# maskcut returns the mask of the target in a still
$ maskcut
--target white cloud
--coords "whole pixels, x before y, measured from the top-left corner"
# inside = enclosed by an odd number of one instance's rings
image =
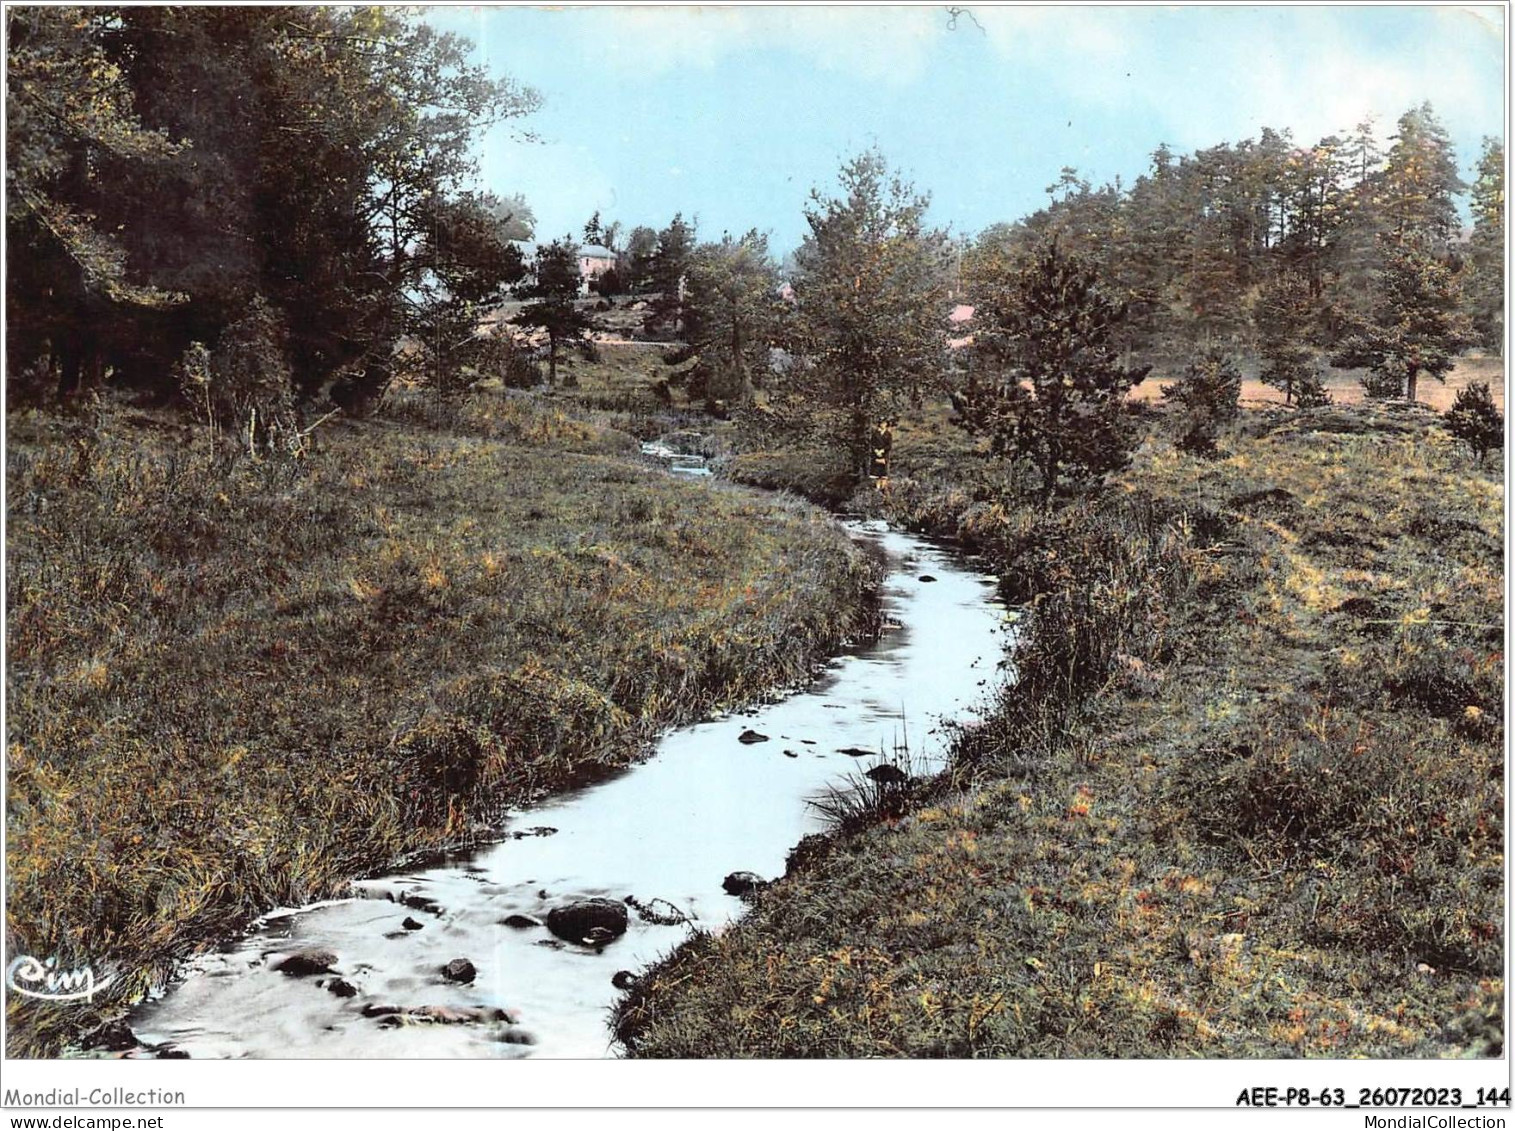
[[[784,50],[801,55],[819,66],[872,81],[906,82],[922,73],[935,44],[946,31],[946,16],[942,8],[829,6],[791,7],[614,7],[601,8],[597,14],[609,25],[605,33],[611,61],[622,69],[656,73],[682,67],[712,68],[734,54],[756,50]]]
[[[1091,68],[1106,66],[1126,56],[1132,13],[1130,9],[1073,7],[985,7],[972,8],[972,15],[998,53],[1011,57],[1025,57],[1052,53],[1071,57],[1084,61],[1077,74],[1086,75]]]
[[[1503,97],[1499,79],[1503,48],[1503,8],[1410,8],[1427,19],[1426,33],[1411,42],[1382,32],[1371,10],[1323,6],[1286,9],[1037,8],[976,10],[996,52],[1073,105],[1096,111],[1135,107],[1150,114],[1156,134],[1185,149],[1253,135],[1262,127],[1290,128],[1301,143],[1351,128],[1368,115],[1377,119],[1386,137],[1403,111],[1428,99],[1454,133],[1499,132]]]

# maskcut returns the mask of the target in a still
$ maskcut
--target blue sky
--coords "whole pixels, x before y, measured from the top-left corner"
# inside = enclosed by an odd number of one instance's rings
[[[968,235],[1035,210],[1065,164],[1097,183],[1119,175],[1128,183],[1148,167],[1150,152],[1164,141],[1181,151],[1254,136],[1267,124],[1307,144],[1375,114],[1384,140],[1405,108],[1429,99],[1448,128],[1465,171],[1472,167],[1482,135],[1504,136],[1504,8],[1491,6],[967,7],[954,26],[945,7],[893,6],[704,7],[456,7],[428,9],[428,21],[473,40],[479,60],[540,90],[545,106],[523,123],[541,138],[527,143],[500,127],[481,140],[482,185],[496,192],[522,192],[536,213],[540,239],[577,231],[594,210],[627,225],[665,226],[677,210],[697,219],[704,239],[755,227],[770,232],[780,253],[796,245],[805,231],[802,210],[811,187],[830,188],[842,157],[872,144],[933,198],[932,219]]]

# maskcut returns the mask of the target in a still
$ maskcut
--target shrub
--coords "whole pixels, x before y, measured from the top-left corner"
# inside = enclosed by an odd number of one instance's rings
[[[1325,386],[1318,369],[1312,368],[1300,376],[1294,388],[1296,405],[1301,409],[1320,408],[1332,404],[1332,399]]]
[[[293,411],[291,375],[285,352],[286,330],[281,316],[259,295],[250,302],[246,313],[224,330],[213,351],[197,341],[186,349],[176,369],[177,384],[184,399],[213,429],[236,429],[249,449],[275,451],[298,436]]]
[[[1219,455],[1216,441],[1222,428],[1236,420],[1240,411],[1241,376],[1233,358],[1218,350],[1211,349],[1204,352],[1187,366],[1179,381],[1163,389],[1163,397],[1181,406],[1178,447],[1191,454],[1208,458]]]
[[[1504,426],[1502,416],[1494,404],[1489,385],[1485,382],[1470,385],[1458,391],[1453,406],[1445,415],[1444,422],[1446,429],[1454,436],[1468,444],[1482,465],[1489,451],[1502,449]]]

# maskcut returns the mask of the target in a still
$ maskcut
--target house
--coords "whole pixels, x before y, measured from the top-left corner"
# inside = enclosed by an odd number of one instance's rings
[[[975,306],[964,304],[957,304],[948,315],[949,323],[953,329],[961,332],[947,339],[947,344],[950,349],[957,350],[971,345],[974,339],[968,324],[972,321],[975,311]]]
[[[586,293],[593,282],[602,275],[616,266],[618,257],[616,253],[603,246],[590,244],[581,246],[578,251],[579,267],[583,281],[582,285]]]

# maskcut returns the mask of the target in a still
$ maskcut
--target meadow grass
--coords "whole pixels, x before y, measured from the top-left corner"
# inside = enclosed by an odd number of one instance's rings
[[[970,442],[926,421],[896,439],[894,480],[868,504],[935,531],[966,533],[991,557],[1029,616],[998,711],[963,738],[956,763],[905,813],[809,840],[741,922],[720,935],[699,935],[644,977],[617,1009],[617,1031],[633,1055],[651,1057],[1498,1056],[1503,1045],[1503,495],[1500,468],[1481,468],[1423,411],[1358,406],[1307,413],[1248,413],[1221,460],[1195,460],[1156,431],[1106,496],[1044,515],[1006,505]]]
[[[338,893],[346,881],[409,852],[480,839],[503,810],[635,759],[660,729],[804,680],[819,657],[872,630],[877,566],[815,509],[717,484],[680,481],[625,453],[635,441],[548,402],[483,396],[461,408],[403,405],[394,419],[324,425],[309,457],[253,463],[164,416],[111,409],[89,422],[13,412],[8,440],[8,951],[122,972],[91,1009],[11,999],[10,1054],[52,1055],[157,983],[194,947],[227,935],[258,913]]]

